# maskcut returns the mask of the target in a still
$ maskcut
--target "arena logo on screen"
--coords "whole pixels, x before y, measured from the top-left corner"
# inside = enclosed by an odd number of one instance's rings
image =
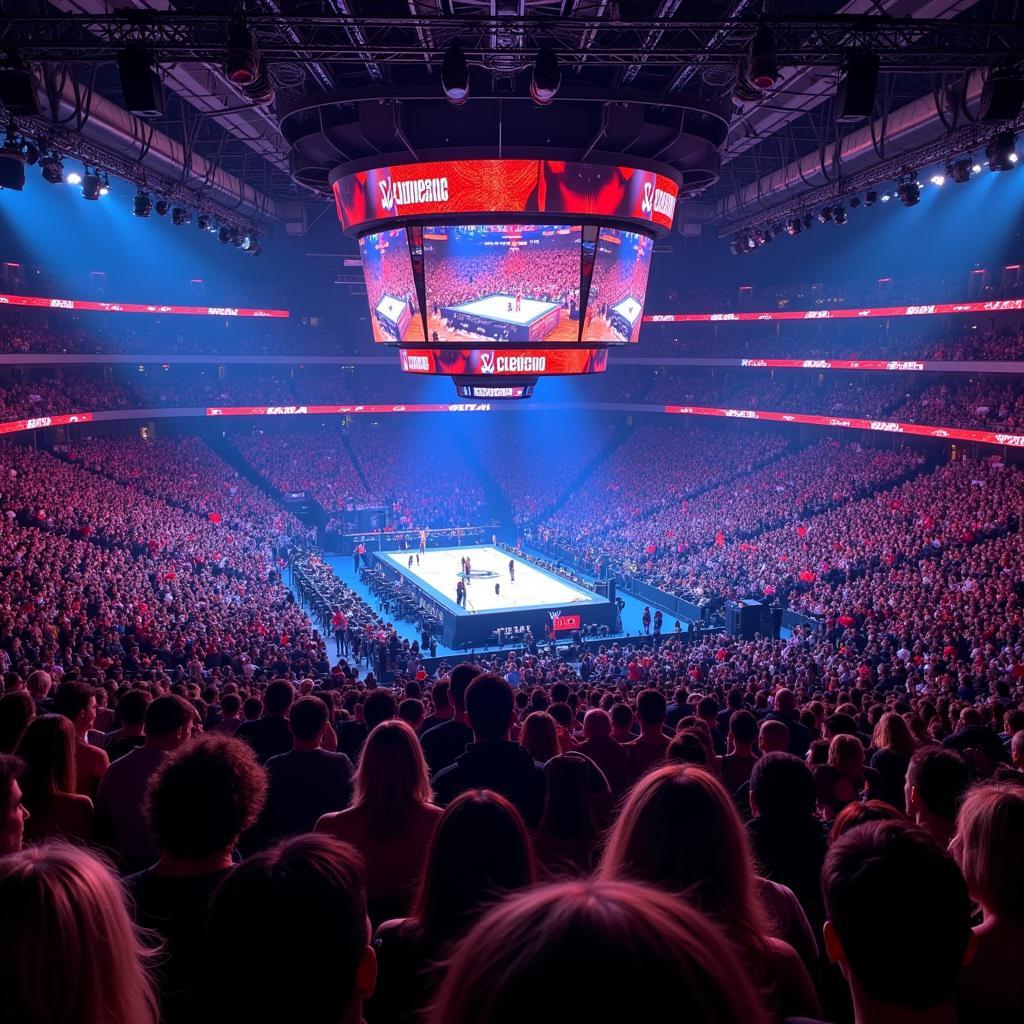
[[[403,351],[401,354],[402,369],[408,372],[422,372],[429,373],[431,369],[431,365],[430,358],[426,355],[419,355],[412,353],[407,353]]]
[[[384,210],[391,212],[404,205],[449,202],[449,183],[447,177],[421,178],[395,182],[390,176],[378,183],[381,196],[381,204]]]
[[[1019,447],[1024,447],[1024,436],[1000,434],[994,434],[997,443],[1004,445]]]
[[[746,410],[724,409],[723,412],[725,416],[730,417],[737,418],[754,419],[758,418],[758,412],[751,410]]]
[[[902,432],[903,429],[900,423],[883,421],[870,421],[870,428],[872,431],[893,432]]]
[[[670,223],[674,217],[676,202],[676,197],[663,189],[659,188],[652,182],[645,182],[643,188],[644,194],[641,204],[642,211],[649,215],[657,214],[667,218]]]
[[[308,406],[284,406],[282,407],[267,407],[266,412],[267,415],[285,415],[308,414]]]
[[[47,417],[31,418],[26,420],[26,429],[31,430],[50,426],[52,423],[52,417],[46,416]]]
[[[913,361],[890,361],[886,363],[886,370],[907,371],[924,371],[924,363]]]
[[[52,308],[75,309],[75,304],[74,300],[54,298],[50,299],[50,307]]]

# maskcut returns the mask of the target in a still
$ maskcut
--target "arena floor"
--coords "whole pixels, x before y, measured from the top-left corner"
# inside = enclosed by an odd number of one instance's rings
[[[460,560],[465,554],[470,557],[473,577],[468,585],[466,611],[497,611],[542,606],[564,607],[601,600],[592,592],[581,589],[526,562],[515,560],[515,582],[510,581],[508,565],[510,554],[492,546],[475,546],[458,548],[428,549],[416,565],[416,552],[382,552],[380,557],[391,562],[415,583],[454,601],[457,583],[461,569]],[[500,593],[495,593],[495,584],[500,585]],[[483,577],[474,575],[481,572],[488,573]],[[410,553],[414,564],[409,566]]]

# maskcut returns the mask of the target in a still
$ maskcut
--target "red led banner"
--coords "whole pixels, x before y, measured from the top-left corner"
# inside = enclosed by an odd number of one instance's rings
[[[887,421],[770,411],[667,405],[662,410],[669,414],[715,416],[754,420],[783,422],[867,430],[877,432],[910,434],[944,439],[1010,446],[1024,448],[1024,436],[986,431],[939,427]]]
[[[401,369],[407,373],[465,376],[515,376],[574,375],[605,372],[609,352],[605,349],[461,349],[427,349],[399,350]]]
[[[782,321],[803,320],[846,319],[996,312],[1024,310],[1024,298],[983,302],[969,302],[883,307],[808,310],[782,310],[759,312],[714,313],[654,314],[644,315],[643,322],[658,323]]]
[[[455,214],[545,214],[593,216],[640,221],[666,230],[671,228],[678,196],[678,186],[674,180],[655,172],[622,165],[605,165],[534,159],[493,159],[485,160],[454,160],[385,166],[341,176],[332,182],[338,216],[345,232],[356,232],[372,224],[399,218],[445,216]]]
[[[93,412],[83,412],[81,413],[63,414],[52,416],[44,416],[0,423],[0,434],[14,433],[54,426],[60,426],[81,423],[93,422],[94,416]]]
[[[162,314],[267,318],[289,318],[289,310],[225,307],[181,306],[102,302],[88,300],[0,294],[0,305],[85,311]]]
[[[207,407],[205,415],[209,417],[220,416],[288,415],[383,414],[413,412],[470,412],[487,411],[492,407],[487,403],[453,403],[451,404],[419,404],[399,405],[395,404],[347,405],[274,406]]]
[[[924,362],[908,360],[863,360],[833,359],[798,359],[776,358],[754,359],[745,358],[740,360],[740,367],[793,368],[847,370],[918,371],[926,370]]]

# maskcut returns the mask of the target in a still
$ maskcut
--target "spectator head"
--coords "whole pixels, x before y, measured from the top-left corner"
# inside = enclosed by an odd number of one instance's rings
[[[252,721],[258,719],[262,713],[263,708],[263,704],[260,698],[256,696],[250,696],[244,701],[243,708],[243,717],[245,721]]]
[[[514,710],[513,690],[503,677],[492,674],[483,674],[476,677],[467,689],[465,699],[466,713],[477,742],[487,742],[506,739],[513,720]]]
[[[284,716],[290,708],[295,697],[295,689],[290,681],[283,679],[275,679],[269,683],[264,694],[263,702],[265,714],[269,716]]]
[[[148,691],[139,689],[130,689],[119,698],[117,705],[117,714],[122,726],[132,728],[142,725],[145,719],[147,709],[152,699]]]
[[[173,694],[156,698],[150,702],[144,711],[144,730],[148,742],[170,749],[175,749],[189,740],[198,717],[195,708],[183,698]]]
[[[963,759],[954,751],[936,747],[924,747],[917,750],[911,758],[906,778],[905,795],[908,812],[925,828],[927,819],[936,819],[951,826],[955,821],[958,808],[970,782],[969,770]]]
[[[554,756],[545,763],[546,793],[540,828],[547,835],[568,840],[591,841],[598,831],[595,801],[607,802],[610,797],[610,788],[602,772],[591,759],[576,750]]]
[[[603,880],[566,882],[528,891],[493,906],[456,946],[428,1019],[429,1024],[560,1024],[568,1020],[591,1021],[663,1020],[667,993],[671,993],[673,1018],[698,1024],[766,1024],[767,1016],[732,946],[720,930],[707,918],[674,895],[636,884]],[[620,980],[613,984],[551,985],[551,978],[569,979],[582,977]]]
[[[813,776],[810,770],[800,758],[783,752],[774,752],[762,756],[754,765],[750,781],[750,802],[753,813],[766,819],[797,822],[814,815],[817,795]]]
[[[909,758],[914,752],[916,748],[916,742],[910,729],[903,717],[895,712],[886,712],[880,718],[873,731],[872,740],[874,747],[880,750],[889,750]]]
[[[714,697],[706,696],[699,700],[697,706],[697,715],[703,720],[714,726],[716,722],[720,707],[718,702]]]
[[[825,947],[829,958],[840,966],[851,988],[858,1021],[878,1018],[880,1010],[925,1011],[953,1002],[957,975],[972,944],[970,900],[966,886],[954,860],[919,829],[905,822],[878,821],[862,824],[850,830],[829,849],[822,873],[822,886],[828,919],[825,925]]]
[[[829,839],[830,843],[834,843],[847,832],[861,824],[877,821],[890,821],[907,822],[907,817],[886,801],[876,800],[856,801],[849,803],[837,814],[833,823]]]
[[[665,697],[660,691],[653,689],[645,689],[638,695],[636,705],[637,717],[642,727],[657,728],[663,724],[666,718],[667,704]]]
[[[328,721],[328,709],[323,700],[315,696],[306,696],[299,699],[292,705],[289,711],[289,728],[296,741],[307,743],[319,742],[323,735]]]
[[[399,704],[398,709],[397,717],[408,724],[414,731],[418,731],[424,720],[425,712],[423,702],[417,698],[406,698]]]
[[[837,735],[829,742],[827,763],[842,775],[848,778],[858,778],[863,775],[865,756],[863,745],[859,739],[853,736],[843,735]]]
[[[63,681],[57,688],[53,703],[54,712],[69,719],[79,734],[93,727],[95,720],[97,703],[94,689],[79,679]]]
[[[46,670],[38,669],[29,674],[26,684],[29,693],[34,701],[38,702],[44,700],[48,697],[53,685],[51,675]]]
[[[151,832],[161,850],[179,861],[201,861],[230,851],[243,831],[254,823],[263,806],[266,793],[266,777],[250,747],[243,741],[219,734],[201,735],[170,754],[151,777],[144,799],[143,810]]]
[[[451,702],[450,681],[447,679],[442,679],[435,684],[431,691],[431,695],[435,709],[439,712],[451,708]]]
[[[762,754],[766,754],[778,752],[788,752],[789,746],[789,730],[785,723],[774,720],[768,720],[761,723],[759,731],[759,746]]]
[[[796,711],[796,697],[792,690],[784,688],[778,691],[775,696],[775,708],[777,712],[787,715],[793,715]]]
[[[1021,865],[1024,860],[1024,788],[1015,782],[977,785],[964,798],[957,817],[957,831],[950,848],[959,863],[971,895],[989,913],[1012,921],[1018,926],[1024,924],[1024,881],[1021,874]]]
[[[241,708],[241,700],[237,693],[227,693],[220,699],[220,706],[223,717],[233,717],[237,716]]]
[[[61,843],[48,843],[0,857],[0,977],[5,1019],[60,1024],[109,1024],[112,1020],[144,1024],[158,1024],[157,998],[145,967],[154,953],[143,944],[129,916],[123,887],[102,860],[80,848]],[[97,950],[103,950],[102,968],[94,959]]]
[[[618,703],[612,706],[610,714],[611,722],[615,729],[622,731],[626,731],[630,729],[634,720],[634,716],[632,711],[629,706],[623,703]]]
[[[737,743],[745,745],[752,745],[757,738],[758,732],[757,720],[752,713],[746,710],[737,710],[732,713],[729,722],[729,729]]]
[[[30,815],[22,803],[22,792],[20,786],[20,780],[25,764],[18,758],[8,754],[0,754],[0,858],[21,849],[25,823]]]
[[[353,847],[325,835],[313,834],[290,838],[248,859],[225,879],[210,902],[207,938],[212,977],[207,996],[212,1019],[242,1021],[301,1021],[305,1024],[352,1024],[362,1018],[362,1003],[372,995],[376,981],[376,960],[371,946],[363,861]],[[246,985],[224,985],[223,978],[251,979]]]
[[[21,784],[28,807],[33,811],[57,793],[74,793],[76,784],[75,739],[74,728],[69,719],[61,715],[53,714],[38,717],[29,724],[18,746],[17,754],[25,764]]]
[[[395,698],[389,690],[376,690],[368,694],[363,704],[363,712],[364,722],[368,731],[372,731],[377,725],[395,718],[397,710]]]
[[[548,712],[534,711],[529,714],[523,723],[519,741],[521,746],[528,751],[536,762],[543,764],[559,754],[559,746],[556,721]]]
[[[1024,771],[1024,729],[1014,732],[1011,743],[1011,757],[1014,767],[1019,771]]]
[[[463,712],[466,707],[466,692],[470,684],[482,671],[479,666],[465,661],[456,666],[451,672],[449,677],[450,683],[450,694],[452,702],[457,712]]]
[[[35,705],[27,691],[18,690],[5,693],[0,699],[0,754],[10,754],[16,749],[25,730],[35,716]]]
[[[400,833],[413,808],[429,802],[432,796],[427,765],[415,733],[407,723],[399,719],[392,719],[378,725],[370,732],[361,753],[355,779],[354,804],[367,813],[369,832],[379,839],[391,839]]]
[[[418,922],[421,935],[433,949],[460,935],[487,904],[502,895],[528,886],[533,882],[532,854],[526,829],[520,814],[510,802],[498,794],[487,790],[472,790],[460,795],[446,808],[433,835],[415,903],[414,915]]]
[[[667,749],[666,759],[672,762],[707,767],[711,767],[712,757],[707,741],[700,730],[692,728],[683,728],[676,736],[669,745]]]
[[[612,724],[610,716],[604,709],[595,708],[586,712],[583,722],[583,733],[585,740],[598,739],[610,737]]]

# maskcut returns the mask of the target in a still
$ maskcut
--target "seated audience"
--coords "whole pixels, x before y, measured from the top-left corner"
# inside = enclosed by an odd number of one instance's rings
[[[473,731],[467,719],[465,697],[468,686],[482,672],[479,667],[470,663],[461,663],[451,670],[449,681],[449,692],[453,713],[448,719],[421,733],[421,743],[432,777],[455,762],[473,740]]]

